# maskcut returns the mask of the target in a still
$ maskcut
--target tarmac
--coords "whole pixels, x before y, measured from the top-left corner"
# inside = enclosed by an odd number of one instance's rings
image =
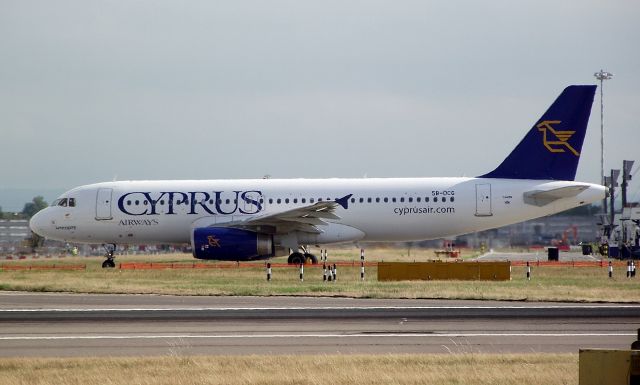
[[[636,340],[640,319],[640,304],[614,304],[538,303],[491,301],[390,300],[337,298],[284,297],[217,297],[195,296],[49,294],[2,292],[0,296],[0,356],[9,357],[27,356],[48,357],[288,354],[374,353],[481,353],[576,352],[582,348],[626,349]]]

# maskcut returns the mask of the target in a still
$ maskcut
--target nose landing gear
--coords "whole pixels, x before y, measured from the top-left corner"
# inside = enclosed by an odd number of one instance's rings
[[[115,268],[115,264],[114,259],[115,258],[114,253],[116,246],[115,244],[106,244],[102,246],[104,247],[106,251],[105,256],[106,260],[102,263],[102,268]]]

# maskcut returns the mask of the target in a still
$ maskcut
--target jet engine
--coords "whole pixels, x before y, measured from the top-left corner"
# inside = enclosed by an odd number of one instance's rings
[[[272,257],[274,254],[273,236],[242,229],[231,228],[227,227],[203,227],[194,229],[192,235],[192,247],[194,257],[198,259],[225,260],[233,261],[259,259]]]

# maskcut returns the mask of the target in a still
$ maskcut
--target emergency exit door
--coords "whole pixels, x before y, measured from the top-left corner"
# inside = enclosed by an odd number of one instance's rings
[[[491,197],[491,184],[476,184],[476,216],[492,216]]]
[[[106,188],[100,188],[97,193],[96,206],[96,220],[108,220],[112,219],[111,208],[112,193],[112,189]]]

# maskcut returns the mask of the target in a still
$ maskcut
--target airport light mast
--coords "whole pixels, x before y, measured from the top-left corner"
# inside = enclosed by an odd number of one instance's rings
[[[594,73],[594,75],[600,82],[600,101],[601,123],[601,184],[605,186],[604,163],[604,137],[603,98],[603,81],[611,79],[614,75],[601,69],[599,72]],[[603,201],[603,208],[605,215],[607,212],[607,207],[606,196]]]

